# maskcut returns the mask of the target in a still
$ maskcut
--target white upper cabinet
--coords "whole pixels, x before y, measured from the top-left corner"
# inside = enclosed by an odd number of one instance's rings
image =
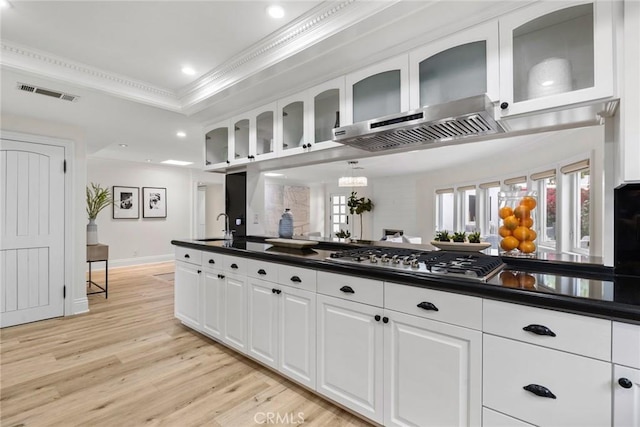
[[[410,99],[410,110],[440,104],[477,95],[487,94],[492,101],[497,101],[499,97],[498,25],[495,20],[435,41],[409,53]]]
[[[408,110],[409,106],[408,61],[408,55],[404,54],[378,63],[350,74],[346,76],[346,110],[344,116],[344,125],[360,122]]]
[[[277,140],[277,152],[282,155],[298,154],[304,152],[307,147],[307,143],[311,140],[308,134],[308,126],[305,126],[305,117],[308,112],[308,106],[307,91],[282,99],[277,102],[277,114],[279,114],[277,121],[278,125]]]
[[[312,137],[309,144],[311,149],[320,148],[328,148],[342,145],[332,141],[332,129],[341,125],[342,117],[346,109],[345,84],[345,78],[341,77],[326,82],[309,89],[308,97],[310,110],[308,115],[307,122],[309,127],[308,132]]]
[[[249,114],[234,117],[231,121],[232,125],[232,131],[230,134],[230,146],[232,154],[229,159],[232,165],[244,164],[250,160],[250,130],[253,121]]]
[[[275,157],[276,152],[275,149],[276,121],[276,103],[272,103],[254,110],[252,115],[255,119],[255,128],[251,135],[251,154],[255,160],[260,160]]]
[[[205,169],[207,170],[223,168],[229,166],[229,121],[225,121],[212,126],[205,130]]]
[[[614,95],[613,68],[613,1],[597,1],[591,2],[541,2],[521,9],[500,19],[500,109],[502,117],[603,99]]]

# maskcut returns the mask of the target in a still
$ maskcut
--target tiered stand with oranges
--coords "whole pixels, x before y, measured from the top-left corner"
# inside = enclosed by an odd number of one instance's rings
[[[510,255],[522,255],[530,256],[536,252],[536,244],[537,232],[533,229],[534,225],[535,211],[537,205],[536,198],[530,195],[526,195],[521,197],[507,197],[499,204],[504,205],[500,207],[499,214],[501,221],[501,225],[499,229],[499,233],[502,238],[500,242],[501,249],[506,253]]]

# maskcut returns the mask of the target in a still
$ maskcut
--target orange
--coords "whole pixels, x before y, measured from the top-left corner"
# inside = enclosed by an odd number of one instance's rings
[[[520,201],[520,205],[522,205],[526,207],[530,210],[532,210],[536,208],[537,203],[534,197],[526,196]]]
[[[517,218],[513,215],[509,216],[504,219],[504,227],[510,230],[513,230],[520,225]]]
[[[521,243],[520,241],[518,248],[521,252],[526,253],[531,253],[535,251],[536,249],[536,244],[531,241],[522,241]]]
[[[517,239],[522,242],[522,241],[531,240],[529,236],[530,236],[530,231],[527,227],[519,226],[513,230],[512,235]]]
[[[533,225],[533,220],[531,217],[527,217],[520,220],[520,225],[525,226],[523,227],[531,228]]]
[[[511,236],[508,236],[501,240],[501,241],[500,245],[503,250],[508,251],[512,250],[518,247],[520,243],[515,237]]]
[[[531,217],[530,216],[530,209],[527,207],[523,205],[518,205],[513,211],[514,216],[519,219],[523,219]]]
[[[502,285],[503,285],[507,287],[518,287],[518,281],[515,275],[512,273],[508,271],[504,271],[500,273],[499,277]]]
[[[500,218],[503,219],[504,219],[512,215],[513,215],[513,210],[512,208],[508,206],[503,206],[505,207],[500,208],[499,213]]]
[[[537,233],[533,230],[529,229],[529,236],[528,240],[533,241],[535,241],[537,237]]]
[[[502,237],[506,237],[511,235],[512,234],[510,230],[504,226],[500,226],[502,227],[499,227],[499,235]]]

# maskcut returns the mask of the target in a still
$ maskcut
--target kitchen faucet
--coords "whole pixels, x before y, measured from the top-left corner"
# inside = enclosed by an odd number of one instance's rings
[[[220,213],[217,217],[217,221],[221,216],[225,216],[225,220],[224,239],[227,240],[231,240],[232,238],[232,233],[229,229],[229,216],[225,213]]]

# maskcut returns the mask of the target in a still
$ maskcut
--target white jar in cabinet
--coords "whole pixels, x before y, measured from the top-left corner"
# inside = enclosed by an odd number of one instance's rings
[[[343,145],[332,141],[332,129],[341,125],[346,107],[345,86],[345,78],[341,77],[326,82],[309,89],[308,95],[310,110],[308,117],[309,133],[312,137],[313,144],[308,148],[312,149],[329,148]]]
[[[227,120],[216,124],[205,129],[205,157],[205,170],[214,170],[228,167],[230,163],[229,156],[230,148],[229,140],[230,136],[229,129],[229,121]]]
[[[409,109],[409,96],[408,55],[405,54],[388,59],[357,71],[346,76],[346,108],[344,122],[340,125],[347,125],[405,111]]]
[[[613,14],[614,2],[597,0],[590,2],[539,2],[509,14],[500,19],[500,110],[503,117],[608,98],[614,96],[613,45]]]
[[[311,141],[308,131],[308,118],[307,118],[309,106],[307,91],[282,99],[277,102],[277,112],[278,116],[277,121],[278,126],[277,133],[277,146],[276,151],[279,157],[283,156],[303,153],[308,147]]]
[[[411,110],[461,99],[477,95],[487,94],[492,101],[499,101],[498,25],[497,21],[492,21],[435,41],[409,53],[410,103],[409,107]]]

